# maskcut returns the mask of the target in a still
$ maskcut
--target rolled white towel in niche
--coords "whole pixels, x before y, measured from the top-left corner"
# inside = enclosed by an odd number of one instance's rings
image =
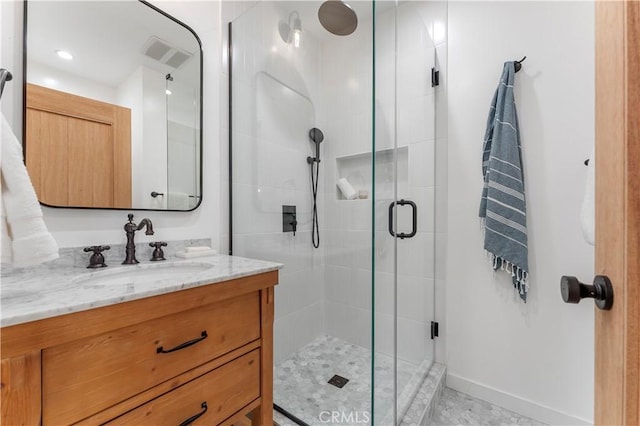
[[[353,200],[358,197],[358,193],[356,190],[349,182],[346,178],[342,178],[337,181],[337,186],[340,190],[344,198],[348,200]]]

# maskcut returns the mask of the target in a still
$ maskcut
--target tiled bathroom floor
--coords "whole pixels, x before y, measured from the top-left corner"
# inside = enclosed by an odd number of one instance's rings
[[[353,424],[366,425],[365,416],[370,417],[371,357],[370,350],[346,342],[337,338],[326,336],[317,339],[302,348],[291,356],[276,365],[274,373],[274,402],[311,425],[342,424]],[[380,424],[388,414],[393,402],[393,380],[392,372],[393,360],[390,356],[376,354],[376,375],[375,379],[376,401],[375,424]],[[418,366],[404,361],[398,361],[398,386],[401,390],[419,370]],[[349,378],[349,382],[341,389],[327,383],[334,374]],[[338,422],[327,422],[328,416],[334,411],[351,415],[351,420],[347,417]],[[276,421],[281,426],[296,425],[282,416],[276,414]]]
[[[532,426],[543,426],[544,424],[484,401],[456,391],[448,388],[445,388],[442,396],[435,408],[430,425],[435,426],[468,425],[499,425],[509,426],[513,425]]]
[[[276,365],[274,373],[274,402],[310,425],[370,425],[363,418],[370,415],[371,355],[369,350],[330,336],[325,336],[315,340]],[[544,426],[544,424],[484,401],[445,387],[436,404],[429,424],[433,426],[473,425],[511,426]],[[390,356],[376,354],[375,398],[376,402],[375,425],[386,426],[392,425],[393,382],[392,369],[393,361]],[[424,366],[419,366],[399,360],[398,367],[398,389],[408,388],[407,383],[420,385],[421,381],[417,376],[423,374]],[[429,373],[435,377],[427,393],[434,394],[438,379],[444,373],[444,366],[436,363]],[[419,424],[420,413],[409,411],[402,422],[402,426],[413,426]],[[326,383],[335,374],[348,378],[349,382],[341,389]],[[320,414],[334,411],[352,415],[351,420],[327,421],[330,414]],[[274,410],[274,419],[278,426],[298,426],[293,422]],[[426,398],[421,389],[418,398]]]

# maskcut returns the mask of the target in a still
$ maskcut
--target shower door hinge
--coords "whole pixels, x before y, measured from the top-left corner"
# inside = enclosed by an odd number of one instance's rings
[[[440,86],[439,85],[439,70],[438,70],[434,67],[432,67],[431,72],[431,81],[432,87]]]
[[[431,321],[431,338],[432,340],[439,335],[439,323],[434,321]]]

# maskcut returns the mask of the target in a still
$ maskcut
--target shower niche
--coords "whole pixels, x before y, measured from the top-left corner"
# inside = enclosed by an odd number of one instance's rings
[[[375,199],[393,199],[395,183],[397,181],[397,193],[399,198],[406,196],[408,189],[409,165],[409,147],[404,146],[396,150],[390,149],[375,152],[375,178],[373,178],[373,164],[372,153],[362,153],[338,157],[336,159],[336,169],[335,182],[345,177],[356,191],[364,190],[367,194],[366,199],[372,198],[373,190],[373,181],[375,181]],[[351,201],[356,200],[347,200],[336,186],[335,191],[336,200]],[[394,173],[397,166],[397,177]]]

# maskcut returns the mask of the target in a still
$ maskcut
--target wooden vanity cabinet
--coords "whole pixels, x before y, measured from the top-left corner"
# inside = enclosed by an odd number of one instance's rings
[[[8,327],[2,329],[1,400],[3,425],[61,425],[65,424],[152,425],[177,425],[196,416],[194,423],[231,425],[241,421],[251,411],[254,425],[272,425],[274,287],[278,279],[278,271],[272,271],[251,276]]]

